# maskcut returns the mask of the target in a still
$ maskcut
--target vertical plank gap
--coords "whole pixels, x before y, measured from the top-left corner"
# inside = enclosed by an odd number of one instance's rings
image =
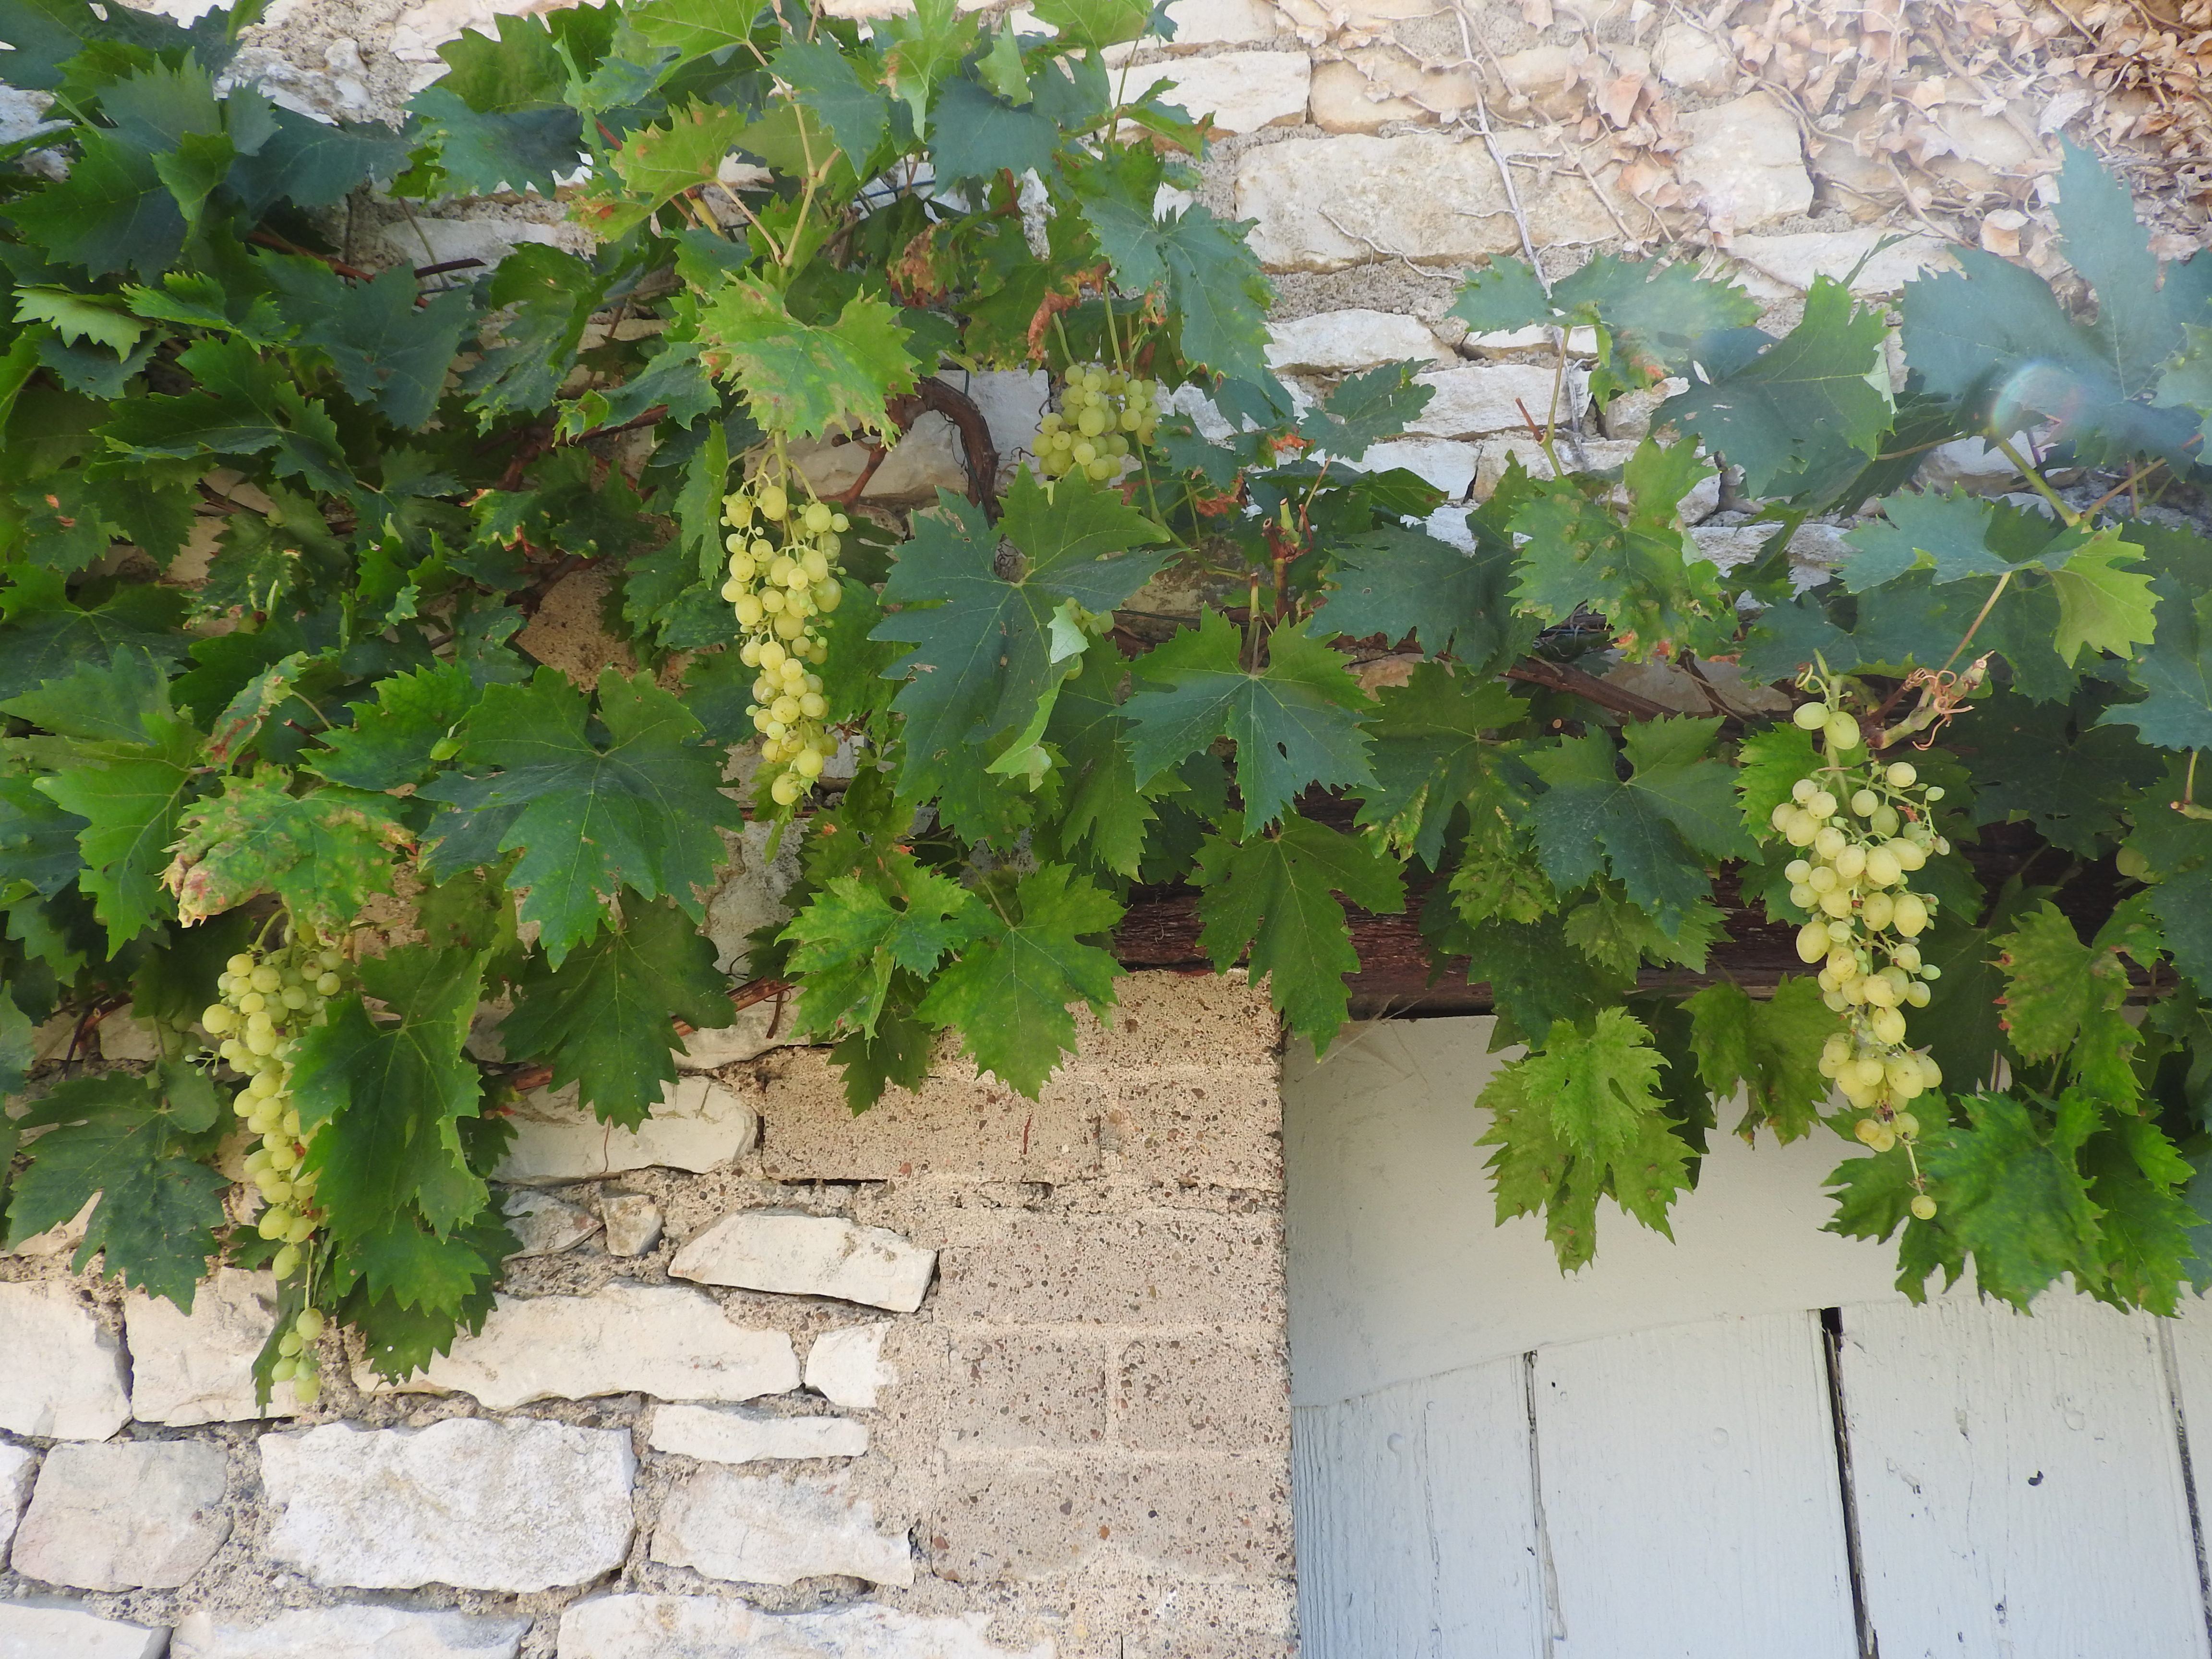
[[[1839,1306],[1820,1310],[1820,1321],[1823,1334],[1822,1346],[1838,1482],[1850,1586],[1859,1650],[1862,1659],[1879,1659],[1879,1637],[1874,1628],[1865,1587],[1862,1547],[1841,1368],[1842,1318]],[[2200,1576],[2204,1560],[2200,1540],[2199,1552]]]
[[[1551,1641],[1558,1643],[1567,1639],[1546,1510],[1541,1470],[1538,1416],[1537,1353],[1532,1350],[1522,1355],[1524,1397],[1528,1419],[1532,1508],[1538,1570],[1543,1598],[1546,1630]]]
[[[2180,1382],[2179,1357],[2172,1338],[2172,1322],[2161,1318],[2155,1326],[2160,1359],[2174,1425],[2201,1598],[2204,1606],[2208,1641],[2212,1644],[2212,1571],[2208,1571],[2208,1556]]]

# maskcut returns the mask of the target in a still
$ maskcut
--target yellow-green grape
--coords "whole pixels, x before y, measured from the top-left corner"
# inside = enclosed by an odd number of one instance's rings
[[[1793,714],[1794,723],[1800,728],[1810,732],[1826,729],[1832,714],[1826,705],[1816,702],[1797,706]]]
[[[1912,1215],[1923,1222],[1933,1220],[1937,1212],[1937,1204],[1933,1198],[1925,1194],[1919,1194],[1912,1200],[1910,1206]]]
[[[281,1358],[272,1364],[270,1374],[273,1381],[282,1382],[291,1381],[298,1369],[298,1363],[295,1358]]]

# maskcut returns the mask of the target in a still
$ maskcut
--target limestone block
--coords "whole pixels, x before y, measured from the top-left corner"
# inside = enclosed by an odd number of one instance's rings
[[[957,429],[944,414],[925,410],[902,434],[894,431],[895,441],[860,495],[863,501],[882,505],[923,505],[933,502],[940,488],[964,494],[969,483],[964,450]],[[790,457],[819,495],[844,495],[858,483],[868,462],[870,449],[863,443],[825,441],[793,446]]]
[[[231,1521],[223,1502],[227,1488],[226,1454],[221,1447],[198,1442],[177,1441],[58,1446],[48,1453],[12,1547],[12,1565],[25,1577],[88,1590],[173,1589],[185,1583],[210,1559],[229,1534]]]
[[[1686,21],[1677,21],[1662,27],[1653,44],[1651,65],[1662,80],[1673,88],[1703,94],[1718,94],[1735,84],[1738,73],[1733,56],[1709,31]]]
[[[1054,1644],[1048,1639],[1021,1651],[1001,1647],[986,1638],[989,1613],[931,1618],[863,1601],[821,1612],[788,1615],[764,1613],[740,1601],[708,1596],[616,1595],[580,1601],[564,1611],[559,1628],[558,1659],[1054,1659]]]
[[[1680,122],[1692,139],[1678,157],[1677,175],[1711,215],[1735,228],[1747,229],[1770,220],[1807,211],[1812,204],[1813,185],[1803,159],[1798,128],[1792,116],[1771,94],[1759,90],[1706,110],[1683,114]]]
[[[1287,142],[1252,149],[1239,159],[1235,177],[1236,214],[1256,221],[1250,242],[1263,264],[1273,270],[1330,271],[1377,259],[1402,257],[1418,263],[1460,265],[1493,253],[1519,253],[1520,241],[1496,167],[1484,144],[1438,133],[1382,137],[1352,135]],[[1613,240],[1619,234],[1590,185],[1574,174],[1562,174],[1537,189],[1521,185],[1532,237],[1538,245]]]
[[[557,246],[573,253],[580,252],[580,237],[567,227],[506,217],[441,218],[420,216],[380,228],[368,240],[373,256],[385,262],[417,265],[475,258],[493,267],[520,244],[533,243]]]
[[[526,1618],[474,1616],[457,1611],[418,1612],[372,1603],[286,1611],[259,1625],[221,1623],[204,1611],[188,1613],[173,1635],[167,1659],[514,1659],[532,1621]]]
[[[1183,107],[1193,118],[1211,115],[1218,131],[1231,135],[1249,132],[1273,125],[1302,125],[1306,116],[1311,70],[1309,58],[1304,52],[1252,52],[1170,61],[1141,66],[1128,71],[1131,92],[1160,80],[1169,83],[1161,94],[1164,101]]]
[[[1339,465],[1356,471],[1382,471],[1401,468],[1413,472],[1455,500],[1466,498],[1472,486],[1480,454],[1476,445],[1432,437],[1391,441],[1370,446],[1358,462],[1338,461]]]
[[[1178,49],[1210,46],[1265,44],[1274,40],[1285,31],[1281,15],[1265,0],[1172,0],[1165,10],[1176,27],[1170,44]]]
[[[729,1026],[700,1029],[684,1036],[674,1058],[680,1071],[708,1071],[750,1060],[771,1049],[792,1045],[798,1041],[789,1000],[771,997],[739,1010]]]
[[[1362,308],[1346,308],[1270,325],[1269,366],[1279,373],[1343,374],[1407,360],[1430,364],[1450,364],[1457,359],[1419,319],[1400,313]]]
[[[857,1226],[842,1218],[757,1209],[733,1213],[680,1249],[669,1265],[671,1275],[706,1283],[793,1294],[829,1297],[904,1313],[918,1309],[931,1281],[936,1255],[886,1229]]]
[[[68,1255],[75,1251],[86,1237],[92,1215],[100,1202],[100,1194],[95,1194],[69,1219],[0,1247],[0,1255],[15,1255],[35,1259],[49,1259]],[[64,1025],[74,1022],[62,1021]]]
[[[738,1408],[679,1405],[663,1406],[655,1410],[648,1443],[655,1449],[720,1463],[859,1456],[867,1450],[870,1431],[866,1425],[848,1418],[824,1416],[782,1417]]]
[[[0,1560],[4,1560],[6,1550],[31,1493],[36,1476],[39,1459],[34,1450],[0,1442]]]
[[[639,1256],[655,1248],[663,1235],[665,1221],[661,1210],[651,1198],[636,1193],[604,1195],[600,1201],[600,1215],[605,1229],[605,1243],[611,1255],[625,1258]]]
[[[1375,133],[1389,122],[1418,122],[1429,118],[1430,111],[1376,84],[1354,63],[1337,58],[1314,65],[1308,99],[1311,123],[1328,133]]]
[[[837,1406],[851,1409],[875,1409],[880,1391],[899,1382],[899,1371],[881,1358],[882,1342],[892,1327],[885,1322],[874,1324],[848,1327],[823,1333],[816,1338],[807,1355],[805,1384]]]
[[[757,1115],[737,1094],[711,1078],[687,1074],[668,1085],[653,1113],[635,1132],[602,1123],[580,1103],[576,1087],[532,1092],[517,1104],[512,1116],[519,1133],[495,1174],[497,1180],[518,1183],[568,1182],[661,1165],[701,1173],[723,1166],[752,1148],[757,1128]]]
[[[103,1619],[81,1607],[59,1601],[40,1600],[0,1602],[0,1659],[158,1659],[167,1646],[169,1632],[129,1622]]]
[[[72,1440],[102,1440],[116,1431],[130,1416],[122,1347],[66,1282],[0,1284],[0,1429],[21,1436]]]
[[[1892,295],[1923,271],[1952,268],[1948,248],[1938,238],[1923,233],[1905,236],[1872,226],[1841,232],[1812,232],[1780,235],[1738,235],[1727,251],[1742,264],[1742,283],[1756,298],[1781,299],[1806,292],[1817,275],[1850,280],[1851,293],[1861,295]]]
[[[746,976],[745,958],[748,937],[763,925],[785,921],[792,913],[781,901],[799,874],[796,836],[782,837],[773,857],[769,854],[771,824],[755,820],[737,835],[723,834],[726,858],[716,890],[708,897],[705,932],[716,948],[718,969],[742,979]],[[787,1012],[778,1029],[788,1030],[790,1024]]]
[[[1528,416],[1542,424],[1553,403],[1555,371],[1540,364],[1496,364],[1442,369],[1419,376],[1420,383],[1434,387],[1436,394],[1409,428],[1409,435],[1448,438],[1527,430]],[[1571,401],[1579,395],[1578,377],[1570,373],[1559,385],[1556,421],[1565,424]]]
[[[434,1583],[520,1594],[585,1583],[623,1562],[635,1527],[630,1492],[636,1466],[626,1430],[584,1430],[539,1420],[451,1419],[422,1430],[364,1431],[335,1424],[301,1432],[264,1435],[258,1442],[264,1487],[275,1516],[266,1546],[271,1557],[299,1568],[318,1584],[406,1589]]]
[[[1466,348],[1486,356],[1508,353],[1517,354],[1534,350],[1555,351],[1551,329],[1540,324],[1519,329],[1471,334],[1463,342]],[[1586,325],[1568,330],[1565,343],[1569,356],[1579,357],[1595,356],[1596,349],[1595,330]]]
[[[536,1192],[525,1190],[507,1193],[501,1206],[520,1247],[506,1259],[509,1260],[557,1255],[573,1248],[599,1230],[600,1221],[582,1208]]]
[[[276,1291],[273,1274],[222,1267],[198,1287],[189,1316],[167,1300],[131,1290],[124,1301],[127,1338],[131,1363],[131,1413],[137,1420],[181,1426],[291,1414],[293,1408],[273,1397],[268,1413],[257,1408],[252,1365],[275,1325]]]
[[[914,1581],[913,1555],[906,1536],[878,1531],[871,1503],[848,1496],[839,1481],[812,1477],[746,1476],[714,1465],[693,1471],[667,1498],[651,1544],[652,1559],[665,1565],[690,1566],[708,1576],[735,1583],[789,1585],[806,1577],[841,1574],[903,1588]]]
[[[479,1334],[457,1337],[452,1350],[398,1388],[430,1392],[465,1392],[495,1412],[544,1399],[578,1399],[635,1391],[665,1399],[734,1401],[788,1391],[799,1384],[799,1366],[787,1334],[737,1325],[710,1297],[683,1288],[617,1283],[590,1296],[499,1297]]]
[[[1924,487],[1934,489],[1958,487],[1978,495],[2002,494],[2010,490],[2021,476],[2012,461],[1998,449],[1978,438],[1955,440],[1934,449],[1922,463],[1917,479]]]
[[[999,457],[1001,477],[1010,477],[1017,454],[1031,451],[1052,390],[1049,376],[1041,372],[1024,370],[964,371],[949,367],[941,369],[938,377],[963,392],[977,405]]]

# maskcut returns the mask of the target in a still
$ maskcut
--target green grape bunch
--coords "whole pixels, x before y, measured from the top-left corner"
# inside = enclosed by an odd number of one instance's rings
[[[1907,1103],[1941,1086],[1942,1071],[1926,1051],[1908,1046],[1906,1010],[1926,1006],[1941,969],[1923,959],[1917,941],[1936,913],[1934,898],[1911,890],[1911,877],[1951,847],[1929,823],[1929,808],[1944,796],[1940,786],[1922,783],[1913,765],[1865,754],[1859,723],[1832,690],[1794,711],[1796,726],[1817,735],[1827,763],[1793,782],[1790,799],[1772,809],[1771,827],[1802,854],[1785,866],[1791,904],[1807,915],[1795,942],[1801,960],[1820,966],[1817,979],[1826,1006],[1843,1018],[1845,1028],[1826,1039],[1819,1067],[1860,1114],[1854,1133],[1877,1153],[1905,1143],[1915,1172],[1912,1212],[1924,1221],[1936,1213],[1914,1153],[1920,1125]]]
[[[823,724],[827,708],[818,668],[827,659],[827,647],[817,619],[837,609],[843,592],[838,579],[842,536],[851,528],[848,515],[818,500],[798,501],[789,487],[793,475],[783,471],[784,483],[757,476],[723,499],[728,575],[721,592],[743,632],[740,660],[758,671],[747,714],[760,734],[771,797],[778,805],[793,806],[810,790],[838,747],[837,737]]]
[[[1035,451],[1040,472],[1048,479],[1079,471],[1094,482],[1103,483],[1117,477],[1138,447],[1149,446],[1161,413],[1161,389],[1156,381],[1130,376],[1097,362],[1069,368],[1060,397],[1060,408],[1042,416]]]
[[[344,957],[338,951],[297,938],[282,950],[267,953],[258,947],[231,956],[216,982],[218,999],[200,1017],[216,1056],[246,1077],[234,1099],[234,1110],[260,1143],[245,1158],[245,1170],[267,1205],[257,1222],[260,1236],[278,1246],[270,1264],[278,1280],[289,1280],[312,1263],[308,1250],[320,1226],[317,1174],[305,1167],[313,1136],[303,1126],[291,1097],[290,1054],[296,1037],[319,1018],[327,1000],[343,988]],[[273,1380],[289,1382],[301,1406],[312,1406],[321,1393],[313,1343],[323,1328],[323,1316],[310,1305],[281,1340]]]

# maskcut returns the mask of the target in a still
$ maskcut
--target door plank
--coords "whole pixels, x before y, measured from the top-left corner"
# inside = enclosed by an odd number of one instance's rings
[[[1959,1296],[1917,1309],[1898,1304],[1844,1308],[1841,1370],[1868,1608],[1883,1659],[2093,1659],[2116,1654],[2204,1656],[2206,1628],[2172,1413],[2154,1321],[2055,1292],[2037,1302],[2033,1318]]]
[[[1857,1646],[1822,1335],[1814,1313],[1714,1321],[1538,1350],[1535,1361],[1535,1426],[1544,1516],[1558,1585],[1559,1659],[1853,1659]]]

